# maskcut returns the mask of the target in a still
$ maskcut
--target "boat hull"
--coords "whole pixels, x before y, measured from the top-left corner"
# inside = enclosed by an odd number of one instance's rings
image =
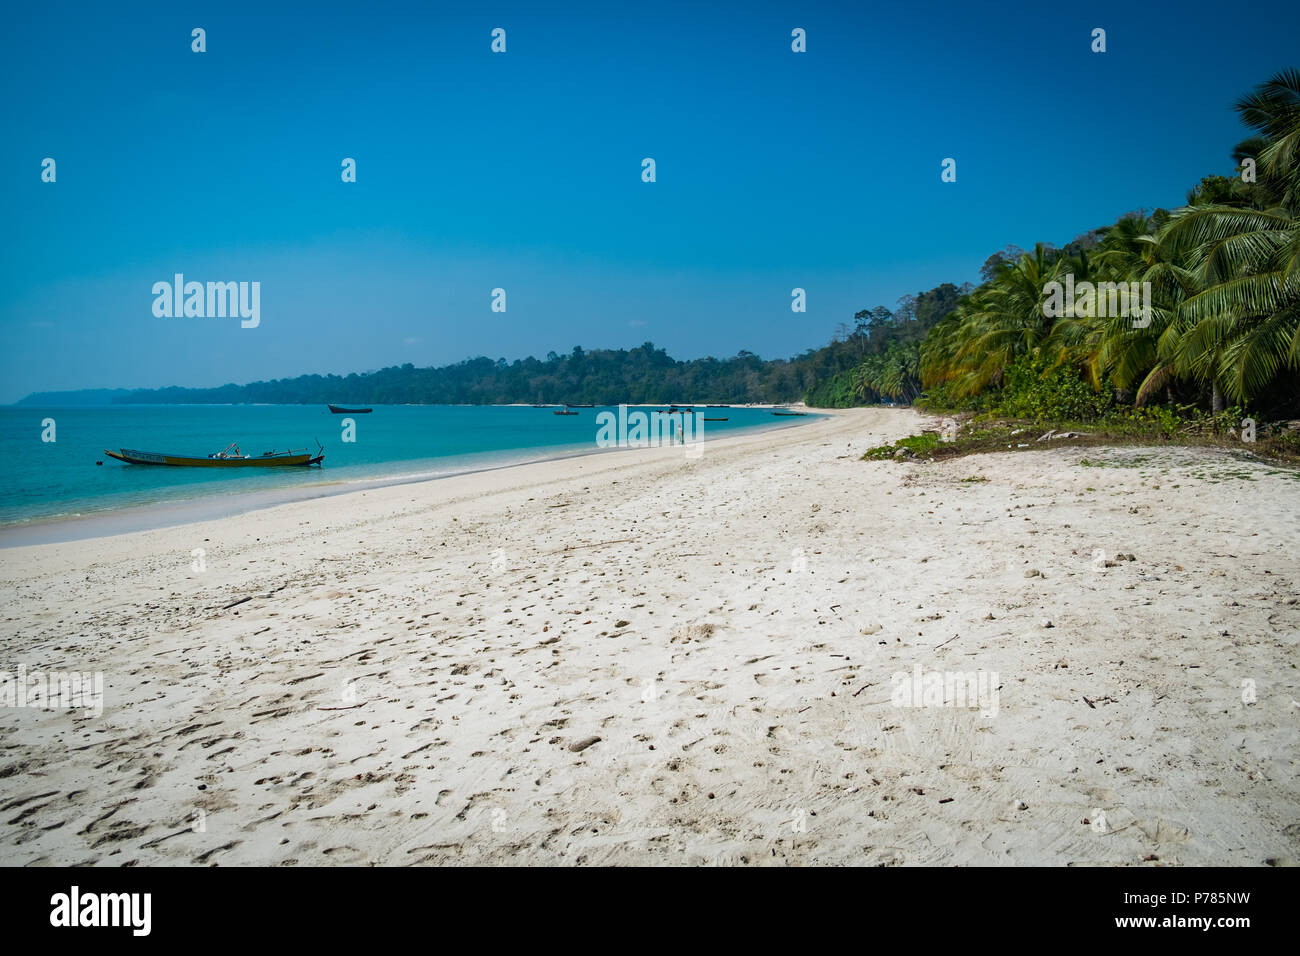
[[[373,412],[373,409],[368,407],[364,408],[349,408],[332,405],[327,405],[332,414],[368,414]]]
[[[323,461],[324,454],[314,456],[308,453],[272,455],[246,458],[202,458],[170,455],[126,449],[121,449],[120,453],[105,449],[105,454],[117,460],[130,464],[137,464],[184,467],[233,468],[303,467],[319,464]]]

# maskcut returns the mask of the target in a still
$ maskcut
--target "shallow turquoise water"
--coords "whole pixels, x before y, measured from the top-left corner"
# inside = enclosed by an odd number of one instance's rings
[[[153,405],[73,408],[5,407],[0,413],[0,525],[160,502],[273,489],[309,488],[327,482],[349,482],[405,476],[437,476],[497,465],[596,450],[597,415],[604,408],[580,409],[578,416],[555,416],[554,409],[508,406],[377,406],[371,415],[334,415],[322,406],[219,406]],[[244,453],[257,455],[270,450],[316,448],[317,438],[325,447],[324,468],[239,469],[230,471],[126,465],[105,456],[102,450],[123,448],[203,457],[236,441]],[[702,424],[705,440],[742,429],[781,427],[812,419],[775,417],[768,409],[697,409],[699,414],[730,419]],[[43,419],[53,418],[56,441],[42,442]],[[355,442],[343,442],[343,421],[350,418],[355,424]]]

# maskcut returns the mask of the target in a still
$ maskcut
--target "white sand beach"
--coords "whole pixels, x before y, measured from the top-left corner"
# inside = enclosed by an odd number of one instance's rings
[[[589,456],[288,504],[182,527],[0,551],[0,670],[103,672],[103,711],[0,707],[0,865],[476,864],[1293,865],[1300,859],[1298,631],[1300,623],[1300,482],[1282,471],[1217,450],[1047,447],[933,463],[859,460],[868,447],[915,432],[927,419],[908,409],[855,409],[790,429],[711,441],[695,460],[672,448]],[[897,706],[893,675],[929,672],[985,675],[989,693],[972,706]]]

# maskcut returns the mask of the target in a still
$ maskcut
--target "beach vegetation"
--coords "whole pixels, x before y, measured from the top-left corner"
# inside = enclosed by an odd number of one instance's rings
[[[937,324],[920,345],[921,405],[937,412],[979,411],[1042,422],[1105,422],[1131,430],[1154,428],[1166,434],[1187,428],[1170,414],[1213,430],[1221,412],[1238,421],[1243,410],[1276,417],[1300,413],[1300,70],[1284,70],[1236,102],[1236,111],[1253,134],[1233,150],[1238,176],[1207,176],[1189,192],[1187,204],[1179,209],[1131,212],[1058,250],[1039,242],[1032,251],[1001,256],[987,265],[986,279]],[[1141,318],[1124,310],[1100,309],[1092,299],[1066,308],[1044,308],[1045,299],[1065,281],[1112,288],[1139,287],[1150,294]],[[1189,413],[1209,411],[1210,419]]]
[[[1023,425],[1077,426],[1095,435],[1148,440],[1243,440],[1243,422],[1273,422],[1266,444],[1285,458],[1299,439],[1285,419],[1300,418],[1300,69],[1282,70],[1237,101],[1234,108],[1251,134],[1230,152],[1237,168],[1234,176],[1207,175],[1189,191],[1185,207],[1133,211],[1058,248],[1042,241],[1027,252],[1012,245],[989,257],[981,270],[982,281],[937,315],[921,340],[887,341],[853,367],[809,392],[809,405],[906,401],[938,414],[965,416],[964,438],[942,454],[983,441],[996,444]]]

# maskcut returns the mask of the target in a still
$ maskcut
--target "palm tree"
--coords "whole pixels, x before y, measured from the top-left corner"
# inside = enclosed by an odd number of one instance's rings
[[[1246,158],[1256,159],[1259,165],[1259,189],[1268,205],[1295,210],[1300,197],[1300,69],[1292,68],[1281,72],[1238,101],[1235,107],[1245,124],[1255,129],[1258,133],[1239,144],[1232,155],[1239,164]]]
[[[1005,371],[1019,356],[1034,351],[1047,340],[1053,320],[1044,314],[1043,299],[1045,284],[1059,279],[1065,259],[1039,243],[1032,254],[1024,253],[1014,262],[999,264],[992,278],[971,295],[931,331],[917,366],[926,387],[947,383],[956,397],[971,397],[1000,382]]]
[[[1163,255],[1156,237],[1170,217],[1161,209],[1149,217],[1143,214],[1125,216],[1106,231],[1096,258],[1099,277],[1105,281],[1148,284],[1151,294],[1149,324],[1134,324],[1131,315],[1110,316],[1088,326],[1088,342],[1097,348],[1091,359],[1094,385],[1108,378],[1120,393],[1136,389],[1135,404],[1141,405],[1163,390],[1166,400],[1172,400],[1171,384],[1178,378],[1173,356],[1184,330],[1177,322],[1177,306],[1198,287],[1191,271]]]
[[[1175,391],[1194,389],[1220,411],[1229,400],[1245,404],[1300,381],[1300,144],[1300,69],[1278,73],[1235,105],[1253,135],[1233,153],[1239,164],[1249,157],[1257,162],[1257,178],[1207,176],[1188,195],[1188,206],[1173,213],[1129,214],[1104,231],[1098,248],[1071,247],[1069,256],[1042,247],[998,266],[985,284],[961,300],[956,309],[931,329],[919,350],[918,372],[926,388],[941,387],[948,400],[973,397],[999,385],[1008,367],[1023,355],[1032,355],[1048,369],[1064,366],[1076,369],[1097,389],[1110,382],[1120,394],[1132,393],[1139,406],[1159,395],[1172,402]],[[1081,305],[1056,317],[1043,314],[1046,285],[1069,275],[1079,282],[1150,283],[1150,324],[1133,323],[1131,315],[1108,315]],[[1291,403],[1300,392],[1292,386]]]
[[[1183,260],[1203,289],[1178,305],[1178,321],[1185,327],[1172,353],[1177,372],[1211,384],[1215,392],[1214,410],[1222,410],[1222,392],[1237,401],[1249,401],[1270,385],[1283,369],[1300,369],[1300,220],[1291,209],[1265,211],[1208,206],[1176,212],[1160,240],[1161,251]]]
[[[1272,78],[1236,105],[1243,120],[1259,134],[1238,147],[1238,158],[1252,151],[1259,159],[1259,206],[1268,208],[1239,208],[1217,203],[1177,210],[1159,238],[1159,253],[1182,262],[1201,287],[1178,305],[1178,323],[1184,327],[1171,354],[1177,372],[1211,384],[1215,411],[1223,409],[1223,394],[1244,403],[1258,396],[1285,371],[1300,369],[1300,71],[1288,70]]]
[[[921,392],[918,345],[893,342],[884,352],[869,356],[853,370],[852,380],[855,399],[863,402],[883,398],[896,399],[911,403]]]

